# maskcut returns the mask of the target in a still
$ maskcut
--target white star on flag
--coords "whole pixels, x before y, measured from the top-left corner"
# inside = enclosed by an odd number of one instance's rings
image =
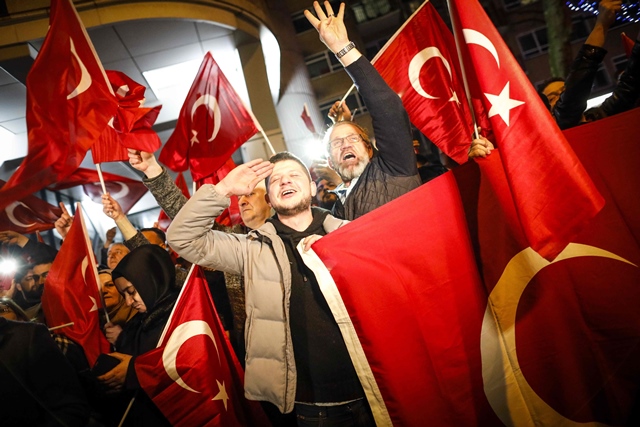
[[[498,115],[502,118],[506,125],[509,126],[509,111],[514,108],[523,104],[525,102],[509,98],[509,86],[510,82],[507,82],[505,86],[498,96],[486,93],[484,94],[492,105],[488,115],[489,118]]]
[[[193,135],[190,141],[191,142],[191,146],[193,146],[194,143],[199,143],[199,141],[197,137],[197,131],[193,130],[191,130],[191,131]]]
[[[89,297],[91,300],[93,305],[90,311],[91,312],[96,311],[98,310],[97,303],[96,299],[90,296]]]
[[[460,105],[460,102],[455,91],[451,88],[450,88],[452,95],[448,102],[455,101],[456,103],[456,104]]]
[[[211,400],[222,400],[224,404],[225,410],[227,409],[227,402],[229,399],[224,383],[224,382],[220,383],[217,379],[216,381],[219,388],[219,393]]]

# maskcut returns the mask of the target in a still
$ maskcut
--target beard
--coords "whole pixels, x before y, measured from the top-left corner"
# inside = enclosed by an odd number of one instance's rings
[[[338,166],[336,170],[344,182],[349,182],[358,177],[362,174],[364,170],[369,163],[369,158],[362,158],[364,159],[359,159],[358,163],[352,166]]]
[[[272,204],[274,211],[279,215],[286,217],[290,217],[298,214],[310,209],[311,205],[312,198],[311,197],[301,200],[298,204],[289,207],[285,206],[279,206]]]
[[[35,285],[31,290],[27,291],[23,289],[22,291],[25,301],[30,304],[36,304],[41,302],[41,298],[44,290],[44,285],[39,285],[41,286]]]
[[[321,208],[328,209],[330,210],[333,206],[338,198],[336,194],[328,191],[325,191],[325,192],[322,196],[321,200],[319,201],[319,205]]]

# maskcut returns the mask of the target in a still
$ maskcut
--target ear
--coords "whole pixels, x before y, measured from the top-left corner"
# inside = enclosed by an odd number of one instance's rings
[[[371,144],[368,144],[367,147],[367,152],[370,160],[373,156],[374,152],[373,148]]]
[[[334,163],[333,163],[331,154],[329,154],[327,158],[328,165],[332,168],[331,169],[335,170]]]
[[[312,180],[311,179],[310,184],[311,196],[314,197],[316,196],[317,192],[317,187],[316,183]]]
[[[265,199],[268,205],[272,207],[271,203],[270,202],[269,196],[266,192],[265,194]]]
[[[20,283],[15,281],[16,280],[12,280],[12,281],[14,284],[17,290],[21,291],[21,292],[23,291],[22,287]]]

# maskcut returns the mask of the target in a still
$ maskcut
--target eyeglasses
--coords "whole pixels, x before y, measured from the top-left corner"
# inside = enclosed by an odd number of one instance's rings
[[[345,139],[346,140],[350,143],[354,144],[363,141],[362,135],[358,134],[352,134],[346,136],[342,138],[337,138],[329,142],[331,149],[336,149],[341,148],[344,143]]]
[[[24,277],[24,280],[31,281],[29,280],[34,280],[35,282],[39,282],[42,277],[43,281],[48,276],[49,272],[45,272],[41,274],[34,274],[27,276]]]

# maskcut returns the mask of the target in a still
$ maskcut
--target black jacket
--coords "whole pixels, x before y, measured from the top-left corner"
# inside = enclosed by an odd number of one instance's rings
[[[3,408],[0,424],[4,426],[85,426],[89,419],[90,409],[74,370],[59,349],[45,326],[41,324],[10,321],[0,317],[0,408]]]
[[[342,219],[353,220],[420,186],[421,182],[417,167],[410,121],[400,98],[386,83],[367,59],[363,56],[345,69],[353,80],[371,115],[377,151],[355,184],[344,204],[338,199],[333,208],[333,215]]]
[[[587,103],[598,68],[607,52],[606,50],[600,47],[584,44],[581,48],[571,67],[568,75],[565,81],[565,89],[556,104],[552,110],[552,114],[556,121],[560,129],[564,130],[578,125],[581,121],[582,115],[586,109]]]
[[[640,42],[636,41],[624,71],[621,75],[618,83],[611,96],[606,99],[600,106],[589,110],[591,120],[603,118],[626,111],[635,107],[640,96]]]

